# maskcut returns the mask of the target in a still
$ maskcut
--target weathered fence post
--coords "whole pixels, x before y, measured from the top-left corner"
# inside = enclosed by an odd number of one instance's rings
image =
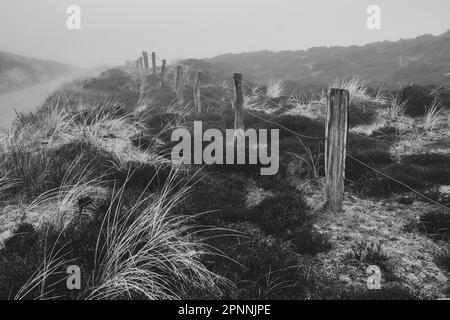
[[[243,113],[242,106],[243,108],[243,102],[242,81],[242,74],[238,73],[234,74],[235,96],[235,100],[234,104],[235,112],[235,120],[234,127],[235,131],[239,129],[240,129],[244,130]]]
[[[152,52],[152,64],[153,76],[156,76],[156,53],[154,52]]]
[[[326,141],[325,159],[326,191],[326,208],[332,212],[337,213],[341,212],[344,193],[345,165],[346,153],[346,146],[348,126],[348,114],[349,92],[343,89],[339,89],[331,88],[328,94],[327,106]]]
[[[149,69],[149,64],[148,55],[147,51],[143,51],[142,53],[144,62],[144,65],[145,69]]]
[[[138,60],[139,62],[139,68],[142,69],[143,69],[143,58],[141,57],[140,56]]]
[[[163,87],[164,86],[165,76],[166,63],[166,59],[164,59],[162,60],[161,75],[161,87]]]
[[[184,71],[182,66],[177,66],[176,81],[176,92],[179,106],[182,107],[184,103],[184,95],[183,97],[184,86],[183,75]]]
[[[197,116],[202,113],[201,100],[201,77],[202,73],[200,72],[199,71],[196,75],[194,85],[194,114]]]

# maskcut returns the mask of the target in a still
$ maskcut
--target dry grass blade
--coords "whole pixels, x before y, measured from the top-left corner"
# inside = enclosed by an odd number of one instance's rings
[[[426,112],[423,126],[426,131],[428,131],[433,130],[440,120],[440,116],[443,110],[439,97],[436,96],[431,104],[431,105],[426,107]]]

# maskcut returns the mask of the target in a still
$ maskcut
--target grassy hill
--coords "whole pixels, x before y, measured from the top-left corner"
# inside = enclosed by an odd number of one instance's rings
[[[0,51],[0,93],[23,87],[37,83],[52,80],[69,74],[74,70],[71,66],[55,62],[25,57]]]
[[[324,210],[324,148],[322,139],[298,138],[302,136],[324,137],[325,97],[318,96],[310,100],[279,96],[269,87],[270,101],[259,87],[245,90],[245,128],[280,129],[280,172],[274,176],[260,176],[259,165],[181,165],[170,162],[172,130],[181,127],[193,130],[193,120],[202,120],[205,128],[233,129],[232,82],[214,77],[203,81],[202,94],[204,113],[197,118],[192,113],[192,77],[196,71],[193,64],[185,73],[185,107],[175,105],[176,97],[171,82],[161,87],[159,78],[134,70],[111,69],[97,77],[71,83],[53,93],[39,109],[29,114],[19,114],[14,124],[0,135],[0,279],[0,298],[137,299],[230,299],[432,299],[448,296],[449,262],[449,207],[450,164],[448,139],[440,135],[450,134],[447,120],[448,110],[411,116],[406,113],[408,94],[402,99],[383,92],[374,93],[360,80],[345,81],[334,84],[349,90],[352,99],[348,153],[403,184],[383,176],[347,157],[344,213],[335,216]],[[81,290],[68,290],[66,286],[67,268],[77,264],[81,271]],[[367,287],[367,267],[380,266],[382,290],[370,291]],[[439,100],[442,92],[435,90],[431,93]],[[168,78],[172,78],[174,70],[170,68]]]
[[[368,44],[363,46],[337,47],[315,47],[307,50],[274,52],[270,51],[263,51],[235,54],[227,54],[204,60],[224,70],[229,70],[243,73],[257,81],[266,83],[272,78],[277,78],[287,81],[291,88],[309,89],[317,91],[335,79],[357,74],[370,83],[399,84],[406,85],[413,83],[420,85],[437,84],[442,84],[450,82],[450,31],[438,36],[425,35],[412,39],[401,40],[396,42],[386,41]]]

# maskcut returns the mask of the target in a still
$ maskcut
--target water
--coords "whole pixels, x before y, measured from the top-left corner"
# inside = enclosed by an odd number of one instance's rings
[[[28,112],[32,111],[43,103],[50,93],[51,93],[64,83],[71,79],[66,78],[60,78],[60,79],[27,87],[25,88],[2,94],[0,94],[0,127],[5,127],[9,125],[15,117],[17,112]]]

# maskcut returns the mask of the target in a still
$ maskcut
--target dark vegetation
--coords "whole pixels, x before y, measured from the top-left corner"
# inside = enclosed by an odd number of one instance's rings
[[[324,157],[323,138],[325,134],[323,123],[303,116],[265,114],[254,111],[257,116],[246,114],[244,121],[247,128],[280,129],[280,171],[276,176],[259,176],[259,166],[208,166],[199,172],[201,165],[184,168],[177,177],[179,184],[169,192],[174,194],[188,184],[191,188],[190,195],[169,209],[169,217],[187,216],[191,225],[202,225],[203,243],[214,249],[214,254],[201,255],[201,263],[218,275],[231,281],[218,281],[214,284],[219,290],[193,285],[181,276],[169,289],[176,291],[181,298],[292,299],[314,298],[379,299],[402,299],[416,297],[390,277],[390,285],[376,293],[364,291],[331,291],[324,279],[308,273],[307,262],[333,247],[326,236],[316,230],[317,213],[308,206],[303,193],[292,184],[292,167],[296,168],[299,180],[316,175],[323,176]],[[120,203],[111,196],[99,200],[86,195],[76,200],[76,218],[62,231],[46,225],[38,227],[25,222],[19,225],[0,251],[0,298],[11,298],[34,273],[42,267],[42,259],[50,248],[72,264],[80,265],[86,290],[70,293],[65,286],[65,264],[57,268],[57,272],[47,280],[53,290],[45,295],[63,298],[84,298],[95,289],[96,249],[107,242],[102,225],[108,212],[117,208],[132,208],[138,201],[141,193],[150,196],[149,202],[162,191],[170,176],[170,166],[165,163],[144,164],[129,160],[124,166],[114,153],[105,151],[93,142],[81,137],[53,148],[19,145],[9,153],[0,155],[1,170],[9,172],[19,182],[2,195],[1,201],[11,201],[19,193],[26,195],[21,201],[31,201],[44,192],[60,187],[68,173],[86,173],[86,179],[100,179],[111,194],[123,187]],[[157,79],[150,76],[142,81],[121,70],[115,69],[103,73],[98,77],[79,82],[76,89],[65,88],[61,93],[50,96],[38,112],[18,119],[18,124],[39,128],[46,111],[62,102],[67,110],[83,102],[94,108],[107,101],[111,105],[115,119],[126,116],[139,121],[143,130],[130,138],[131,144],[143,151],[150,150],[167,159],[174,143],[170,141],[171,128],[181,124],[192,130],[193,116],[178,114],[166,109],[176,98],[169,84],[159,89]],[[389,145],[395,141],[396,128],[386,127],[370,136],[385,141],[380,143],[352,134],[348,138],[348,150],[353,156],[422,192],[427,192],[437,184],[450,183],[450,157],[432,154],[409,156],[394,161],[389,152]],[[403,194],[411,190],[377,174],[348,157],[347,162],[348,188],[365,196],[383,197],[395,193]],[[231,108],[229,87],[215,83],[205,90],[204,101],[208,111],[200,117],[205,123],[204,128],[213,127],[222,130],[233,127],[234,114]],[[363,264],[378,264],[389,277],[389,259],[378,244],[356,244],[348,259]],[[433,214],[422,217],[423,231],[448,238],[448,216]],[[373,121],[373,113],[359,108],[351,118],[351,125]],[[317,165],[317,172],[311,172],[311,167],[299,165],[298,157],[308,158],[307,149],[313,150],[311,161]],[[95,119],[79,114],[71,120],[86,125],[95,123]],[[143,100],[149,107],[138,114],[130,112]],[[41,297],[40,287],[36,287],[23,298]],[[131,225],[142,209],[139,205],[127,223]],[[292,132],[313,137],[299,140]],[[186,96],[187,101],[191,90],[187,85]],[[134,292],[132,298],[145,298]],[[113,133],[107,138],[121,138]],[[129,298],[125,293],[115,298]],[[138,251],[143,242],[132,248]]]
[[[41,82],[58,79],[58,77],[67,76],[76,69],[71,66],[55,62],[42,60],[20,56],[4,52],[0,52],[0,93],[5,92]]]
[[[198,178],[188,179],[198,168],[189,169],[177,179],[191,183],[191,196],[177,206],[176,213],[187,215],[202,213],[194,218],[195,224],[208,225],[220,230],[232,229],[231,235],[227,230],[221,237],[212,237],[206,242],[227,255],[206,255],[203,262],[219,275],[233,281],[234,285],[219,284],[223,298],[300,298],[308,294],[309,280],[301,276],[300,257],[328,250],[330,245],[325,237],[314,229],[315,218],[300,192],[294,190],[285,181],[285,167],[275,177],[261,177],[257,166],[212,166],[204,169]],[[91,141],[81,137],[54,148],[47,148],[43,145],[20,144],[14,152],[2,154],[2,170],[8,171],[20,182],[1,197],[10,202],[20,192],[30,201],[49,190],[57,189],[70,174],[86,173],[85,179],[102,179],[102,185],[109,188],[126,187],[120,202],[126,207],[132,206],[140,192],[159,192],[167,180],[169,167],[142,164],[130,162],[126,165],[110,165],[118,162],[114,154],[106,151]],[[93,281],[96,248],[102,244],[102,224],[112,200],[100,200],[80,195],[76,202],[79,207],[76,211],[78,217],[63,231],[45,225],[39,227],[26,223],[19,225],[0,251],[0,277],[6,281],[1,281],[0,294],[2,298],[12,298],[42,265],[42,259],[50,248],[65,260],[81,266],[85,286]],[[96,108],[107,100],[117,118],[127,115],[143,95],[137,90],[139,83],[122,70],[110,70],[95,78],[76,83],[77,89],[65,88],[49,97],[42,107],[33,115],[23,115],[15,125],[41,128],[41,122],[52,108],[63,103],[66,109],[84,103]],[[164,144],[156,149],[165,157],[170,146],[170,131],[163,131],[180,117],[163,109],[174,96],[169,87],[159,90],[159,95],[151,95],[155,90],[152,77],[145,79],[150,104],[155,105],[140,115],[145,129],[131,139],[133,144],[144,151],[151,146],[156,135]],[[323,125],[307,118],[290,116],[273,117],[267,120],[275,120],[294,132],[323,136]],[[228,100],[223,102],[201,117],[208,124],[204,127],[231,128],[234,120]],[[94,289],[75,293],[68,291],[65,284],[65,263],[46,282],[52,289],[48,296],[64,298],[85,298]],[[246,115],[245,126],[257,128],[278,128],[256,117]],[[84,125],[95,124],[96,119],[80,113],[71,120]],[[207,89],[207,96],[222,99],[228,90],[219,87]],[[281,132],[281,142],[286,145],[299,144],[292,135]],[[251,195],[249,191],[252,187],[259,189],[271,186],[266,196]],[[39,285],[21,298],[42,297]],[[175,289],[185,297],[192,296],[192,291],[187,286]],[[209,291],[193,289],[199,297],[211,297]],[[184,120],[188,128],[193,123],[188,115]],[[292,146],[288,150],[299,149]]]
[[[339,47],[316,47],[308,50],[294,51],[282,51],[278,52],[264,51],[236,54],[226,54],[205,60],[224,70],[239,70],[243,73],[250,75],[257,81],[267,83],[272,78],[278,78],[284,80],[291,91],[312,92],[320,93],[322,89],[336,78],[342,78],[350,74],[357,74],[374,84],[380,83],[408,85],[412,83],[423,85],[447,83],[450,70],[450,31],[438,36],[426,35],[420,36],[414,39],[409,39],[392,42],[387,41],[368,44],[363,46]]]

